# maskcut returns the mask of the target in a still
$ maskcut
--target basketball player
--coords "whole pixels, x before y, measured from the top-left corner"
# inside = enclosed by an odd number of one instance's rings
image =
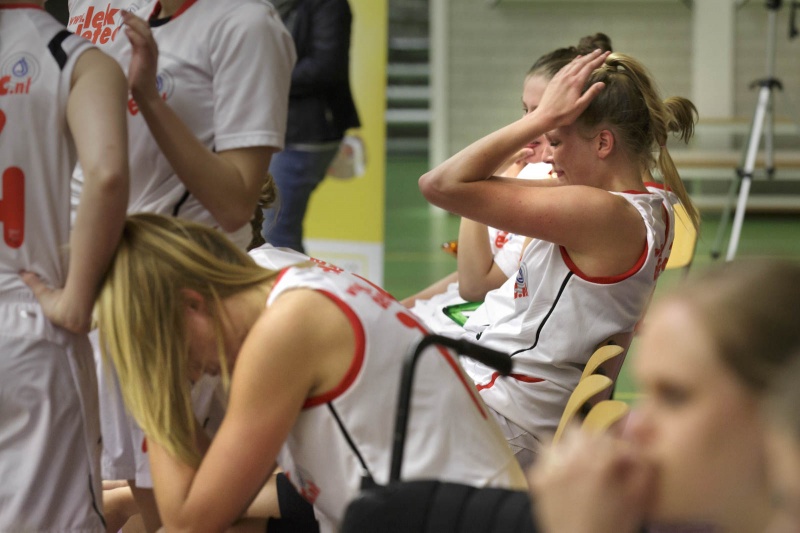
[[[124,76],[117,64],[82,38],[72,35],[43,9],[44,0],[34,0],[23,4],[0,0],[0,224],[2,231],[0,245],[0,531],[41,531],[104,532],[100,495],[97,387],[90,345],[87,336],[95,294],[121,234],[128,193],[127,139],[125,124],[126,85]],[[85,167],[85,185],[70,234],[69,180],[77,158]]]
[[[154,0],[135,3],[107,1],[72,2],[71,21],[75,30],[84,33],[87,24],[97,32],[97,43],[127,71],[130,90],[128,121],[132,167],[129,213],[151,212],[191,219],[224,231],[243,250],[251,240],[250,220],[256,208],[272,154],[283,147],[291,73],[295,59],[293,43],[276,12],[268,3],[257,0],[234,0],[223,2],[211,0]],[[104,438],[103,478],[131,480],[148,530],[155,531],[159,524],[152,494],[149,466],[140,431],[125,412],[113,376],[100,371],[101,419]],[[74,191],[80,190],[81,170],[76,171]],[[135,8],[136,16],[126,10]]]
[[[665,145],[669,132],[677,132],[686,140],[692,136],[696,110],[689,100],[676,97],[662,102],[646,69],[636,60],[623,54],[601,54],[599,50],[573,60],[548,83],[537,110],[476,142],[419,179],[421,191],[432,203],[461,215],[533,239],[526,245],[517,275],[487,295],[484,304],[465,323],[467,334],[488,346],[513,354],[516,373],[502,378],[484,365],[465,363],[465,367],[494,413],[523,467],[532,463],[541,443],[552,436],[571,392],[580,378],[582,368],[595,348],[609,336],[632,332],[650,300],[658,276],[666,266],[674,233],[674,213],[664,194],[648,189],[642,178],[656,166],[696,223],[698,218]],[[494,180],[491,175],[500,163],[543,132],[550,143],[544,161],[553,164],[555,180]],[[635,101],[635,111],[627,106]]]
[[[101,344],[114,361],[127,407],[146,433],[156,494],[166,530],[220,531],[235,522],[278,463],[299,492],[313,504],[323,531],[337,531],[348,503],[358,494],[364,475],[384,484],[388,479],[400,371],[405,354],[427,332],[415,317],[383,290],[358,277],[325,263],[276,271],[266,269],[210,228],[171,217],[142,214],[130,216],[115,261],[97,304]],[[405,479],[442,479],[482,487],[522,488],[521,470],[487,410],[450,352],[434,348],[420,360],[414,386],[403,473]],[[212,443],[203,442],[189,404],[190,381],[204,373],[231,375],[228,411]],[[152,291],[133,290],[147,285]]]

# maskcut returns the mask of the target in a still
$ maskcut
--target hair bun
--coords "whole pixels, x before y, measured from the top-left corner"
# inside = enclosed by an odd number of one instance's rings
[[[598,33],[581,38],[576,49],[582,55],[587,54],[596,49],[599,49],[603,51],[613,51],[611,40],[609,36],[603,33],[599,32]]]

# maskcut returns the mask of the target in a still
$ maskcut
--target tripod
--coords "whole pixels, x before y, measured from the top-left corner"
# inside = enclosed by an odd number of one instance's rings
[[[774,76],[775,68],[776,28],[777,11],[781,8],[782,0],[766,0],[766,6],[769,11],[768,15],[767,68],[766,77],[753,83],[751,87],[759,87],[758,100],[748,136],[742,164],[736,171],[738,179],[732,180],[727,202],[724,209],[711,255],[715,259],[719,257],[722,240],[726,231],[736,190],[739,184],[739,195],[725,261],[732,261],[736,254],[757,156],[762,134],[764,135],[765,155],[764,163],[767,177],[771,179],[774,175],[774,98],[773,94],[775,89],[784,90],[781,81]],[[795,11],[799,4],[792,1],[792,10],[790,39],[798,34],[795,24]]]

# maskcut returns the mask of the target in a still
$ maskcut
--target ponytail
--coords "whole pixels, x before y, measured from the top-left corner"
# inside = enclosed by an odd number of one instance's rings
[[[699,227],[699,213],[692,203],[666,146],[669,133],[675,132],[685,143],[692,137],[697,116],[696,107],[686,98],[675,97],[662,101],[649,73],[641,63],[626,54],[613,53],[607,57],[605,63],[592,74],[586,85],[587,88],[597,82],[605,82],[605,87],[578,118],[583,127],[592,129],[604,124],[613,127],[617,141],[623,149],[641,162],[643,171],[657,168],[662,175],[666,184],[677,196],[686,209],[695,228]],[[659,152],[657,160],[652,155],[657,148]]]

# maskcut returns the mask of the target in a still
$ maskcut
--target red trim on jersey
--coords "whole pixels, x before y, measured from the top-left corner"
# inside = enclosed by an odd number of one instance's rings
[[[34,4],[20,3],[18,4],[0,4],[0,9],[36,9],[44,11],[44,7]]]
[[[473,383],[468,383],[464,376],[461,368],[448,351],[439,345],[437,348],[442,355],[453,370],[459,380],[468,392],[473,402],[484,419],[488,418],[487,414],[480,402],[474,395]]]
[[[279,283],[282,278],[290,268],[294,268],[292,266],[288,266],[278,271],[278,273],[273,284],[273,288]]]
[[[643,251],[635,265],[629,270],[622,274],[614,276],[605,276],[595,277],[589,276],[582,272],[574,263],[568,254],[567,250],[563,246],[559,246],[562,258],[568,268],[575,274],[582,279],[589,282],[600,284],[613,284],[624,280],[636,274],[644,265],[649,253],[649,246],[646,241]]]
[[[629,190],[625,190],[620,192],[627,194],[653,194],[649,191],[645,191]]]
[[[528,376],[521,374],[517,374],[511,373],[508,377],[527,383],[537,383],[545,381],[545,379]],[[485,384],[476,384],[477,390],[480,391],[491,388],[495,383],[500,374],[499,372],[494,372],[489,382]]]
[[[187,10],[194,4],[195,4],[197,0],[186,0],[181,6],[172,16],[173,20],[179,16]]]
[[[460,366],[451,355],[449,351],[445,348],[437,345],[437,349],[454,371],[456,375],[464,387],[483,418],[488,418],[487,414],[483,407],[482,403],[476,395],[474,384],[466,379]],[[415,329],[427,335],[429,332],[417,319],[407,312],[398,312],[397,317],[400,322],[411,329]]]
[[[643,184],[647,187],[654,188],[667,191],[668,192],[672,192],[672,189],[664,184],[655,182],[646,182]]]
[[[365,278],[358,274],[352,273],[355,277],[363,281],[375,289],[380,293],[393,299],[394,300],[398,300],[394,296],[383,288],[369,280],[370,279]]]
[[[169,17],[170,21],[175,19],[191,7],[198,0],[186,0],[179,8],[174,14]],[[161,3],[159,0],[155,5],[149,17],[146,18],[149,20],[161,13],[162,7]]]
[[[355,338],[355,345],[354,355],[349,368],[340,383],[329,391],[318,396],[308,398],[303,405],[303,410],[330,402],[345,392],[353,383],[360,372],[363,365],[365,350],[365,335],[363,327],[355,312],[348,305],[335,295],[325,290],[313,289],[330,299],[346,316],[350,322]]]

